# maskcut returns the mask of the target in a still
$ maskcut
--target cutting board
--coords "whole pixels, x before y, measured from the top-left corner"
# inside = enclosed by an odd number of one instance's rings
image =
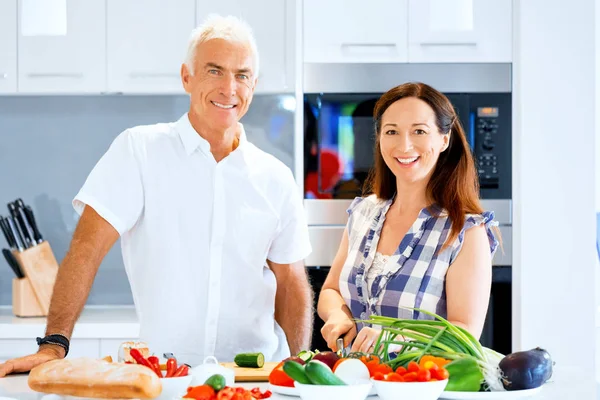
[[[268,382],[268,377],[272,371],[279,363],[277,362],[266,362],[262,368],[243,368],[238,366],[232,362],[227,363],[222,363],[222,365],[235,371],[235,382]]]

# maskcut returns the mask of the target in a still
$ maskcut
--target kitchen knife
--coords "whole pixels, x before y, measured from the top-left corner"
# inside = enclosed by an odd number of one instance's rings
[[[26,206],[24,209],[26,215],[29,223],[33,230],[34,234],[34,238],[37,242],[38,244],[43,242],[43,238],[40,231],[39,230],[32,208],[30,206]]]
[[[31,228],[28,224],[24,213],[22,213],[20,208],[17,207],[15,203],[8,203],[8,207],[17,225],[20,229],[22,236],[25,249],[35,245],[33,237],[33,232]]]
[[[2,231],[5,237],[7,244],[12,248],[16,248],[16,246],[12,239],[12,237],[10,233],[10,229],[8,225],[2,216],[0,216],[0,228]]]
[[[16,247],[20,252],[24,250],[26,246],[25,246],[23,237],[22,237],[19,229],[12,216],[8,216],[5,220],[9,223],[10,230],[15,240]]]
[[[2,252],[7,262],[19,280],[25,277],[20,266],[18,262],[10,250],[6,249],[2,249]]]

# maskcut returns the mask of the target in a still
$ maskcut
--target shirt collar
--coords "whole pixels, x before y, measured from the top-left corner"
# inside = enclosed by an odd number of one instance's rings
[[[191,155],[193,153],[199,148],[205,155],[213,157],[210,151],[210,146],[209,142],[200,136],[192,126],[189,120],[188,113],[186,113],[176,122],[176,129],[179,134],[187,155]],[[238,126],[240,131],[240,141],[237,149],[241,149],[246,146],[247,139],[243,125],[238,122]]]

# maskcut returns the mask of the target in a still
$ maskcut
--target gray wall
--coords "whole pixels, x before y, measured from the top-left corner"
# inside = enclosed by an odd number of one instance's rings
[[[7,215],[6,203],[20,197],[33,207],[41,232],[49,242],[59,263],[64,258],[78,218],[70,203],[95,164],[118,134],[130,126],[176,120],[187,111],[189,103],[187,96],[48,96],[40,97],[17,96],[13,97],[0,97],[0,214]],[[250,141],[278,158],[291,168],[293,164],[293,111],[285,110],[284,103],[293,103],[293,96],[287,95],[255,96],[248,113],[242,120]],[[132,304],[132,297],[121,258],[120,243],[116,243],[100,267],[87,304]],[[14,276],[3,258],[0,258],[0,305],[11,305],[11,281]],[[0,234],[0,247],[7,248],[4,237]]]

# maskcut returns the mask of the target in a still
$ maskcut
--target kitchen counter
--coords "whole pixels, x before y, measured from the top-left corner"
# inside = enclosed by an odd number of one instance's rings
[[[139,337],[139,325],[134,306],[86,306],[83,311],[73,331],[72,339],[110,339],[133,338]],[[0,339],[29,339],[44,335],[46,324],[46,318],[42,317],[32,318],[21,318],[13,316],[11,307],[0,307]]]
[[[557,368],[553,377],[553,381],[546,384],[541,392],[536,396],[531,399],[538,400],[565,400],[569,399],[596,400],[596,398],[590,398],[590,383],[582,381],[581,376],[576,369],[559,369]],[[27,375],[17,375],[4,378],[0,378],[0,398],[4,396],[10,399],[27,400],[42,400],[44,395],[30,390],[27,384]],[[268,383],[243,383],[235,386],[241,386],[250,389],[258,386],[263,390],[268,389]],[[292,397],[274,394],[270,399],[277,400],[289,400],[294,398]],[[377,400],[378,396],[373,396],[368,399]]]

